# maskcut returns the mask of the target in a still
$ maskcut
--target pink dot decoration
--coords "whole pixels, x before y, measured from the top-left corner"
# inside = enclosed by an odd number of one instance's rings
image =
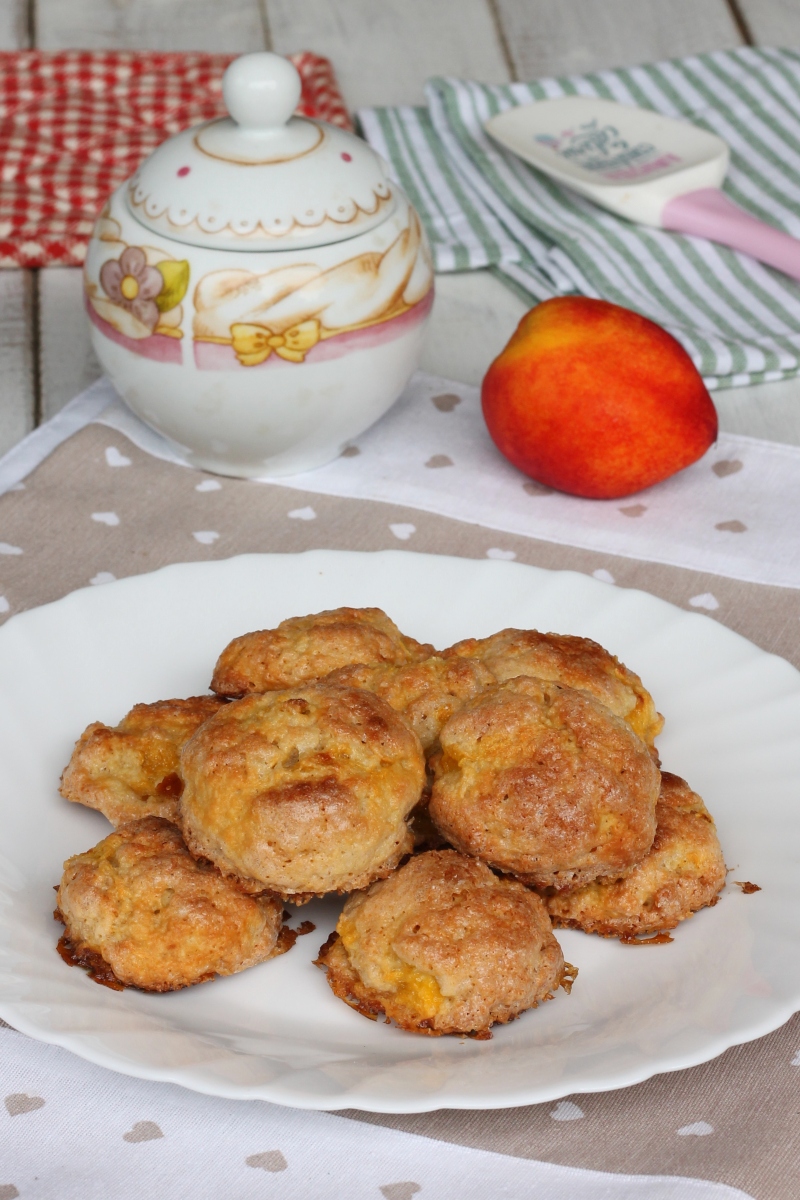
[[[352,156],[346,152],[342,152],[341,155],[342,160],[346,162],[352,162]]]
[[[190,166],[184,166],[178,169],[177,174],[180,177],[184,177],[190,173]]]

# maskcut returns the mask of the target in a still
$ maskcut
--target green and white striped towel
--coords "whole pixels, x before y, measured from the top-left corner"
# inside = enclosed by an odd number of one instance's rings
[[[733,156],[724,189],[733,200],[754,215],[800,238],[800,53],[782,49],[744,48],[582,76],[494,86],[450,79],[432,79],[426,87],[427,108],[404,107],[362,110],[359,115],[366,138],[385,158],[419,210],[429,235],[439,273],[489,267],[531,304],[557,294],[574,293],[600,297],[639,311],[669,330],[688,350],[710,387],[727,387],[790,377],[800,371],[800,284],[748,257],[705,240],[632,224],[603,210],[546,177],[494,143],[483,130],[483,121],[496,113],[535,100],[575,94],[603,97],[690,120],[724,138]]]

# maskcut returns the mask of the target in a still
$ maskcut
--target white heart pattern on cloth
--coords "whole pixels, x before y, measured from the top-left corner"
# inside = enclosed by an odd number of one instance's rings
[[[106,512],[97,512],[90,514],[93,521],[112,527],[120,525],[120,518],[115,512],[110,511]]]
[[[689,599],[689,604],[693,607],[705,609],[709,611],[714,611],[719,608],[719,603],[715,596],[711,593],[702,593]]]
[[[486,550],[486,557],[490,559],[504,561],[513,561],[517,556],[515,551],[493,547]]]
[[[416,531],[416,526],[409,523],[391,523],[389,528],[393,535],[400,540],[408,540]]]
[[[215,531],[195,531],[192,535],[197,542],[203,545],[212,545],[221,535]]]
[[[558,1102],[555,1108],[549,1114],[553,1120],[562,1122],[567,1121],[572,1121],[584,1118],[585,1115],[582,1109],[575,1103],[567,1100],[563,1100]]]
[[[109,467],[126,467],[132,465],[132,460],[124,455],[114,446],[110,446],[106,448],[105,454],[106,462]]]
[[[714,1132],[713,1126],[704,1121],[698,1121],[682,1127],[677,1130],[677,1134],[681,1136],[707,1136]]]

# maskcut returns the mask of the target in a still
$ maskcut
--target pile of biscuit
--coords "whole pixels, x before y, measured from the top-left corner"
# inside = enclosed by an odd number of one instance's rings
[[[169,991],[242,970],[290,949],[300,931],[285,925],[284,903],[348,892],[336,929],[316,959],[335,994],[361,1012],[425,1034],[465,1033],[480,1037],[571,985],[576,972],[564,959],[552,927],[570,927],[627,941],[670,940],[667,931],[717,898],[727,874],[712,818],[698,796],[680,778],[660,771],[654,741],[664,722],[639,678],[599,645],[585,638],[515,629],[457,643],[441,653],[404,635],[380,609],[341,609],[285,620],[277,628],[245,634],[225,647],[214,669],[210,695],[137,705],[116,727],[95,722],[80,737],[60,783],[63,797],[101,811],[117,829],[92,849],[66,861],[55,915],[66,925],[59,952],[107,986]]]

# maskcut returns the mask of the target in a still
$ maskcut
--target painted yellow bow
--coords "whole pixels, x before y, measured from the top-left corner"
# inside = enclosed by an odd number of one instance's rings
[[[266,360],[273,351],[280,357],[288,361],[299,363],[304,361],[306,353],[320,340],[320,322],[315,319],[308,319],[288,329],[282,334],[273,333],[268,327],[254,324],[238,323],[231,325],[232,346],[239,360],[245,366],[258,365]]]

